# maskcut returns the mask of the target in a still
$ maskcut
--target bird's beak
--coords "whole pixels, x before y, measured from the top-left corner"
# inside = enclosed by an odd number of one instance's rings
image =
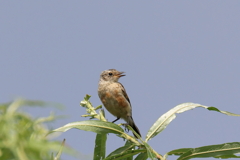
[[[123,74],[125,72],[120,72],[115,76],[120,77],[126,76]]]

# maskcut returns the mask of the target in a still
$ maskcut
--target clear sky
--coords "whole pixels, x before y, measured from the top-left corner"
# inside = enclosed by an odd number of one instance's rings
[[[1,76],[0,91],[0,103],[7,102],[20,96],[29,99],[33,99],[63,103],[67,109],[56,113],[69,116],[52,124],[56,128],[70,122],[87,120],[79,116],[86,113],[84,109],[78,105],[86,94],[92,95],[91,102],[95,107],[101,104],[97,94],[99,75],[104,70],[113,68],[127,73],[120,81],[125,87],[132,103],[134,119],[144,137],[151,126],[160,116],[178,104],[186,102],[192,102],[210,106],[214,106],[222,110],[240,114],[240,77],[239,73],[240,67],[240,0],[225,1],[209,0],[189,1],[59,1],[2,1],[0,7],[0,72]],[[239,117],[232,117],[198,108],[178,115],[176,119],[160,134],[148,143],[161,154],[177,148],[197,147],[214,144],[239,141]],[[93,154],[95,133],[86,132],[74,129],[60,135],[59,140],[66,138],[67,144],[80,152],[81,156]],[[126,143],[121,139],[110,133],[107,144],[107,154]],[[34,116],[47,116],[51,109],[36,108],[30,111]],[[115,118],[106,112],[107,117],[111,122]],[[76,160],[76,158],[63,156],[63,159]],[[172,156],[170,160],[177,159]]]

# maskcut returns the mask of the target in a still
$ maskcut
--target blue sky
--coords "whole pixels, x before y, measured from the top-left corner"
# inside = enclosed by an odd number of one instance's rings
[[[239,73],[240,63],[240,13],[239,9],[240,1],[235,0],[227,1],[209,1],[205,0],[197,1],[59,1],[3,1],[0,6],[0,67],[1,79],[0,88],[1,92],[0,103],[7,102],[18,97],[62,103],[66,106],[65,111],[56,111],[57,114],[69,116],[54,123],[52,127],[56,128],[70,122],[87,120],[79,116],[85,114],[84,108],[80,107],[79,103],[86,94],[92,95],[91,102],[95,107],[101,104],[97,94],[99,75],[104,70],[112,68],[126,72],[126,76],[119,80],[125,86],[133,107],[133,118],[144,136],[155,121],[163,114],[178,104],[186,102],[192,102],[210,106],[214,106],[222,110],[240,114],[240,84],[240,78]],[[161,154],[177,148],[198,147],[205,145],[218,144],[239,141],[239,117],[231,117],[202,109],[195,109],[179,115],[163,132],[149,142],[152,147]],[[57,138],[61,140],[65,137],[68,145],[79,151],[83,155],[91,155],[93,151],[95,134],[74,129],[62,134]],[[109,153],[125,143],[122,139],[110,134],[107,143],[107,152]],[[52,109],[35,109],[29,110],[33,116],[47,116]],[[107,117],[111,122],[115,118],[106,112]],[[63,156],[63,159],[77,160],[73,157]],[[169,157],[170,160],[177,157]]]

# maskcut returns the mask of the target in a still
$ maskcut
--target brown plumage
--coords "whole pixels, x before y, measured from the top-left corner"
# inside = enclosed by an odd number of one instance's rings
[[[122,84],[118,82],[119,78],[126,75],[123,75],[124,72],[120,72],[114,69],[108,69],[110,70],[106,70],[101,73],[100,78],[98,89],[98,95],[106,109],[113,115],[118,118],[112,122],[115,122],[121,118],[125,120],[134,130],[137,133],[141,136],[140,132],[137,126],[136,126],[132,117],[132,109],[131,105],[130,100],[123,85]]]

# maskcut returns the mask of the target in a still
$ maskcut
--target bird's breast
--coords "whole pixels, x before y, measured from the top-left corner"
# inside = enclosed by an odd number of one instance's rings
[[[129,103],[123,95],[122,92],[121,88],[118,85],[113,83],[113,84],[108,85],[99,90],[99,96],[101,100],[105,107],[110,113],[119,118],[124,118],[128,115],[131,114],[131,108]]]

